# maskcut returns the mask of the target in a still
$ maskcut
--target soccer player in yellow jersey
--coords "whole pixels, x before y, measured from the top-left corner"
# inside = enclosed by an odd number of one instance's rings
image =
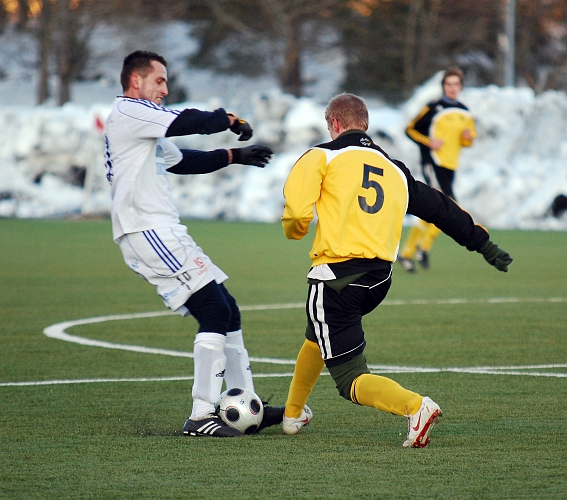
[[[471,146],[476,135],[474,121],[467,107],[457,100],[463,85],[463,73],[458,67],[452,67],[445,72],[442,80],[443,98],[426,105],[418,115],[410,123],[406,129],[406,135],[420,147],[422,171],[427,184],[454,199],[453,186],[454,175],[458,165],[461,148]],[[414,256],[418,263],[426,270],[429,266],[429,253],[434,242],[440,233],[439,228],[422,220],[410,229],[410,233],[400,253],[398,261],[409,272],[415,272]]]
[[[480,226],[448,196],[414,179],[409,170],[402,162],[392,159],[365,134],[368,127],[368,111],[364,100],[352,94],[342,94],[333,98],[328,105],[325,115],[332,141],[312,148],[299,159],[291,170],[284,188],[286,202],[282,219],[284,233],[288,239],[300,239],[306,235],[316,207],[318,218],[314,242],[310,254],[312,266],[308,274],[307,322],[306,339],[298,355],[285,409],[283,429],[286,434],[296,434],[311,420],[312,414],[306,402],[324,366],[329,369],[341,396],[357,404],[368,406],[408,418],[409,428],[403,447],[427,447],[432,427],[442,415],[439,405],[429,398],[404,388],[389,378],[370,374],[364,353],[365,341],[361,317],[371,312],[383,301],[391,284],[392,264],[396,259],[402,231],[402,222],[406,212],[433,223],[467,249],[481,253],[490,264],[505,272],[512,260],[509,254],[490,241],[488,232]]]

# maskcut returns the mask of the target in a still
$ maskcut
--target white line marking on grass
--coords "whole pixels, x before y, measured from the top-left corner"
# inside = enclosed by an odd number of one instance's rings
[[[193,352],[176,351],[135,345],[121,344],[97,340],[69,334],[65,330],[74,326],[110,321],[156,317],[176,314],[170,311],[155,311],[153,312],[115,315],[96,317],[58,323],[45,328],[43,333],[48,337],[84,345],[135,352],[192,358]],[[424,300],[404,301],[385,301],[382,305],[448,305],[472,303],[507,303],[530,302],[567,302],[567,298],[531,299],[507,298],[490,298],[486,299],[475,299],[471,300],[461,299]],[[240,306],[241,311],[255,311],[300,308],[305,307],[303,303],[284,303],[279,304]],[[287,365],[294,365],[296,360],[259,357],[251,357],[250,360],[254,362]],[[396,369],[403,369],[403,367],[396,367]]]
[[[567,372],[538,372],[530,371],[535,367],[528,365],[524,366],[494,367],[454,367],[444,368],[422,367],[368,365],[370,371],[377,374],[398,373],[432,373],[449,372],[458,373],[496,375],[505,375],[546,377],[567,378]],[[553,365],[541,365],[541,368],[567,368],[567,364],[555,364]]]
[[[112,343],[69,334],[65,330],[74,326],[120,320],[148,318],[176,314],[170,311],[157,311],[153,312],[104,316],[63,322],[44,328],[44,334],[48,337],[89,346],[143,353],[192,358],[193,352],[177,351],[133,345]],[[530,371],[557,368],[567,368],[567,364],[545,364],[541,365],[511,366],[460,367],[450,368],[418,367],[383,365],[368,365],[371,373],[429,373],[450,372],[476,374],[532,376],[566,378],[567,373],[538,372]],[[446,299],[434,300],[417,300],[405,301],[399,300],[385,301],[382,306],[429,305],[451,305],[475,303],[497,304],[504,303],[560,303],[567,302],[567,298],[559,297],[541,299],[531,298]],[[1,387],[12,386],[46,385],[88,383],[135,382],[193,380],[192,376],[185,377],[126,378],[114,379],[90,379],[12,382],[0,383]],[[304,308],[304,303],[285,303],[279,304],[240,306],[241,311],[254,311]],[[284,365],[294,365],[296,360],[261,357],[250,357],[252,362]],[[291,377],[294,373],[265,373],[253,375],[258,378],[275,377]]]
[[[51,380],[39,381],[13,382],[8,382],[0,383],[0,387],[29,386],[60,385],[78,384],[99,383],[133,382],[150,382],[173,381],[184,381],[193,380],[194,376],[173,376],[171,377],[154,377],[132,378],[106,378],[84,379]],[[291,372],[287,373],[274,373],[254,374],[254,378],[265,378],[288,377],[292,377],[294,373]],[[322,374],[327,376],[327,373]]]
[[[31,386],[54,385],[79,384],[92,383],[104,383],[127,382],[138,382],[161,381],[193,380],[193,376],[184,376],[182,377],[155,377],[133,378],[107,378],[85,379],[50,380],[40,381],[18,382],[14,382],[0,383],[0,386],[6,387],[11,386]]]
[[[443,371],[477,374],[496,375],[530,376],[540,377],[544,377],[567,378],[567,373],[536,372],[527,371],[509,370],[478,370],[474,368],[466,369],[468,368],[453,368],[451,369],[444,369]]]
[[[479,368],[475,367],[467,368],[428,368],[400,366],[387,366],[369,365],[369,370],[375,374],[408,373],[429,373],[450,372],[476,374],[525,376],[567,378],[567,373],[536,372],[522,371],[520,370],[528,370],[533,367],[527,366],[518,366],[516,371],[507,369],[513,367],[487,367]],[[171,377],[116,378],[76,379],[15,382],[8,382],[0,383],[0,387],[33,386],[58,385],[102,383],[141,382],[184,381],[193,380],[194,376],[175,376]],[[270,378],[293,377],[293,372],[286,373],[254,373],[253,378]],[[556,364],[554,365],[544,365],[543,367],[567,368],[567,364]],[[320,374],[327,377],[329,372],[325,371]]]

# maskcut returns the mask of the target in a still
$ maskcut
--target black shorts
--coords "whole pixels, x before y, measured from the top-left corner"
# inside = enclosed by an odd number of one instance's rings
[[[453,191],[453,184],[455,173],[455,171],[444,167],[441,167],[431,163],[422,164],[423,174],[427,184],[432,187],[442,192],[454,200],[455,198]]]
[[[348,361],[357,355],[363,352],[365,345],[364,333],[362,327],[362,317],[376,308],[385,299],[391,284],[391,268],[388,273],[383,270],[368,272],[338,292],[322,281],[309,285],[308,297],[306,307],[308,322],[306,337],[310,340],[318,343],[323,358],[327,367],[337,366]]]

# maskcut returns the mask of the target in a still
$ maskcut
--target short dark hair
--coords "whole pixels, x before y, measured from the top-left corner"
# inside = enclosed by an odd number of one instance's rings
[[[130,87],[130,78],[134,72],[138,72],[144,77],[152,71],[152,61],[157,61],[167,68],[167,62],[162,56],[154,52],[138,50],[125,57],[121,73],[120,80],[124,92]]]
[[[364,100],[356,95],[348,93],[343,93],[334,97],[330,100],[325,112],[325,119],[329,125],[334,117],[345,130],[356,129],[361,129],[365,131],[368,129],[369,121],[368,109]]]
[[[444,84],[446,79],[451,76],[455,76],[459,77],[461,85],[464,85],[464,76],[463,72],[460,68],[456,66],[451,66],[453,67],[448,68],[445,72],[442,79],[442,87]]]

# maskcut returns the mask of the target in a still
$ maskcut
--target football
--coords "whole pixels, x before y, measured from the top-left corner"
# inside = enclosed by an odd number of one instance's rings
[[[230,426],[246,434],[253,433],[258,427],[262,421],[264,409],[260,398],[252,391],[240,388],[232,388],[222,393],[216,406],[216,411],[224,422]]]

